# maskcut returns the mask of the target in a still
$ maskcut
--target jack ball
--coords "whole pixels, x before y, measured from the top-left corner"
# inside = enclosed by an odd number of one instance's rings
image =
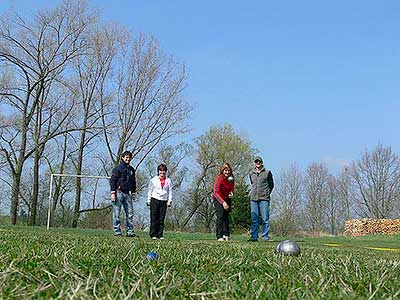
[[[159,257],[158,256],[156,252],[151,252],[147,253],[147,256],[146,256],[148,260],[155,260]]]

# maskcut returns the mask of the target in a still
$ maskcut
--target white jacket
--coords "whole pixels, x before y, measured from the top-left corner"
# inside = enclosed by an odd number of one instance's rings
[[[151,179],[149,184],[148,191],[147,202],[150,202],[150,199],[153,198],[163,201],[168,201],[172,202],[172,183],[169,177],[165,179],[165,184],[163,188],[161,186],[161,182],[159,176],[156,176]]]

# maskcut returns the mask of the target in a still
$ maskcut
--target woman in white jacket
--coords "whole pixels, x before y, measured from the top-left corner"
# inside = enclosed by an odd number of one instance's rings
[[[152,239],[163,239],[164,223],[167,207],[170,207],[172,204],[172,183],[170,179],[166,177],[167,167],[165,164],[160,164],[157,168],[158,175],[152,178],[150,181],[148,190],[147,205],[150,206],[150,230],[149,234]]]

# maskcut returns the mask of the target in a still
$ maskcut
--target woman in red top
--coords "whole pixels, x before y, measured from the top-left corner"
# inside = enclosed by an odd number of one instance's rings
[[[217,219],[216,222],[216,236],[218,241],[229,240],[230,235],[229,228],[229,214],[231,207],[231,199],[233,195],[234,187],[234,181],[231,167],[228,163],[224,163],[221,168],[219,173],[216,178],[214,185],[213,200],[214,198],[214,206],[216,210]]]

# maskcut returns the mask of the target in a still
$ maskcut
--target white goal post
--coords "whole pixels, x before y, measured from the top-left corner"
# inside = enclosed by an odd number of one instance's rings
[[[85,175],[69,174],[60,174],[52,173],[50,178],[49,197],[48,207],[47,226],[47,230],[51,229],[50,228],[51,209],[52,201],[52,192],[53,182],[53,178],[57,176],[60,177],[71,177],[88,178],[105,179],[109,179],[112,177],[102,176]]]

